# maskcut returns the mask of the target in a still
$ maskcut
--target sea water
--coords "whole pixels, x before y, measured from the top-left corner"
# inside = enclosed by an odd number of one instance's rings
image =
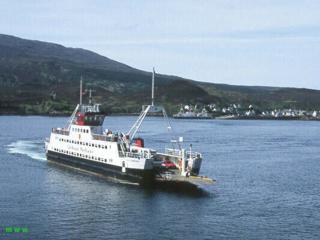
[[[44,150],[44,139],[50,135],[51,128],[65,126],[68,118],[56,117],[41,117],[1,116],[0,124],[0,239],[157,239],[320,239],[320,122],[304,121],[255,121],[211,120],[170,120],[176,137],[183,136],[186,149],[192,142],[192,149],[203,154],[202,174],[217,180],[216,184],[204,187],[208,194],[202,197],[160,190],[147,190],[137,186],[115,182],[92,173],[46,162]],[[159,150],[170,146],[170,137],[165,121],[160,118],[147,118],[138,134],[145,139],[146,146]],[[126,132],[135,121],[135,117],[106,117],[104,128]],[[26,228],[27,232],[19,231]]]

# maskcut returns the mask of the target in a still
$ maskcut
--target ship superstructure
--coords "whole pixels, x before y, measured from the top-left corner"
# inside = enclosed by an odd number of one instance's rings
[[[198,175],[201,167],[202,157],[200,153],[192,151],[191,144],[188,150],[182,148],[183,137],[181,137],[171,140],[172,148],[168,148],[162,153],[151,148],[145,147],[144,139],[135,137],[142,123],[149,112],[156,107],[154,104],[154,93],[152,87],[152,104],[145,107],[131,129],[126,133],[112,131],[103,129],[103,125],[105,116],[101,113],[98,104],[93,104],[90,96],[89,104],[82,104],[82,80],[80,86],[80,102],[75,109],[66,127],[60,128],[53,128],[50,137],[46,143],[46,153],[48,160],[56,161],[106,174],[119,179],[125,179],[142,184],[149,184],[156,180],[160,180],[177,177],[189,177]],[[166,112],[164,108],[160,107],[168,124],[168,129],[170,132],[171,128]],[[153,80],[152,86],[154,86],[154,70],[153,73]]]

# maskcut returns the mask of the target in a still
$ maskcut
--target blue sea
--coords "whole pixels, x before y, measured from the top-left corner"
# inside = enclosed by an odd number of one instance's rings
[[[121,183],[81,170],[54,164],[46,160],[44,152],[44,139],[49,136],[52,127],[64,127],[68,119],[63,117],[15,116],[0,116],[0,239],[128,239],[157,239],[161,240],[184,239],[320,239],[320,122],[313,121],[197,120],[170,120],[176,136],[184,136],[185,146],[193,145],[193,150],[201,152],[204,158],[200,174],[216,179],[215,185],[204,186],[207,195],[198,196],[157,189],[146,189],[126,183]],[[165,122],[160,118],[146,118],[139,135],[145,139],[146,146],[160,150],[167,146],[170,139]],[[136,117],[106,117],[104,128],[126,132],[135,121]],[[28,230],[19,233],[19,228]]]

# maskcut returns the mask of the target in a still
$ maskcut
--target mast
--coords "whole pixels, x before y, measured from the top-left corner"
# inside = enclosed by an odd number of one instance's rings
[[[92,103],[92,89],[89,89],[89,105],[93,104]]]
[[[154,86],[155,74],[155,70],[153,66],[152,80],[152,104],[150,105],[154,106]]]
[[[80,100],[79,104],[81,107],[82,103],[82,76],[81,74],[80,81]]]

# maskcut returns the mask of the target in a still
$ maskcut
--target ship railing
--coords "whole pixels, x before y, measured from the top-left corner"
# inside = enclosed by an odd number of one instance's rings
[[[118,137],[114,136],[110,136],[97,134],[92,134],[92,136],[94,140],[107,141],[116,142],[118,141]]]
[[[177,149],[173,149],[165,148],[165,154],[176,156],[181,156],[182,154],[181,155],[181,150]]]
[[[65,129],[57,128],[52,128],[52,133],[54,133],[64,135],[69,135],[69,130]]]
[[[122,157],[136,158],[139,159],[144,157],[143,154],[140,153],[126,152],[119,151],[119,156]]]
[[[183,155],[182,154],[181,150],[177,149],[173,149],[167,148],[165,150],[165,154],[172,155],[170,156],[175,156],[179,157]],[[186,158],[190,158],[190,157],[195,159],[198,158],[202,158],[202,157],[201,153],[200,153],[193,151],[189,152],[191,151],[185,151],[185,156]]]
[[[195,152],[193,151],[189,152],[191,151],[186,151],[186,156],[187,160],[189,158],[195,159],[199,159],[203,157],[202,156],[201,153]]]

